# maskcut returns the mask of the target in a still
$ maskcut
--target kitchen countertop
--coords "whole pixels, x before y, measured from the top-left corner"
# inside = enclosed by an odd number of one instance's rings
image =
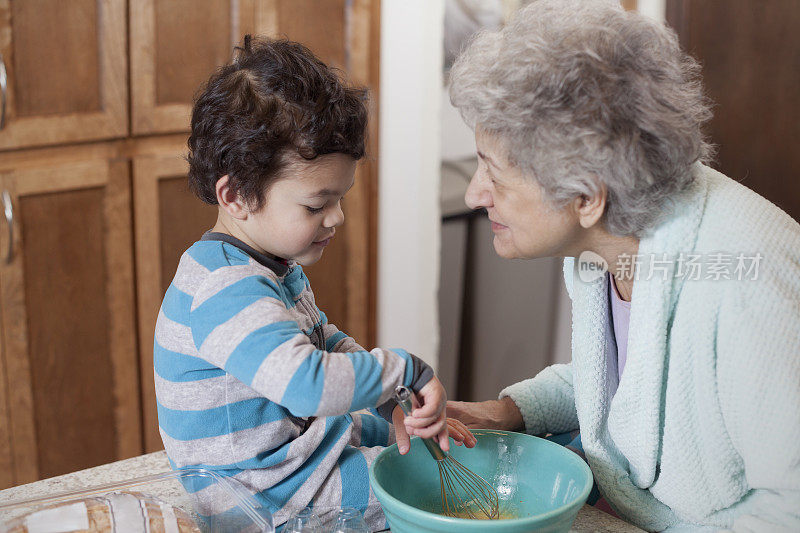
[[[0,506],[16,501],[45,496],[123,481],[130,479],[163,472],[168,472],[170,468],[165,451],[157,452],[120,461],[0,491]],[[603,532],[628,533],[644,531],[636,527],[585,504],[579,512],[571,530],[576,533]],[[175,490],[154,495],[172,504],[182,507],[190,505],[185,494]],[[12,518],[7,516],[1,518]]]

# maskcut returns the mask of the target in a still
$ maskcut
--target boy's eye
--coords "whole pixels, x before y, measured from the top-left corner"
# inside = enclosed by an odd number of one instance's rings
[[[323,209],[323,207],[320,207],[304,206],[309,213],[315,214],[321,212]]]

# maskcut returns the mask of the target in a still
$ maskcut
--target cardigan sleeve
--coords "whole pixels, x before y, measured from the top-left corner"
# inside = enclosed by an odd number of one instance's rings
[[[499,398],[510,397],[515,403],[521,412],[525,426],[526,433],[536,435],[548,433],[561,433],[578,429],[578,421],[572,383],[572,369],[571,364],[555,364],[546,368],[534,377],[512,385],[501,391]]]
[[[742,292],[730,300],[720,318],[717,355],[717,375],[720,406],[730,438],[742,461],[747,485],[751,490],[736,506],[741,507],[730,530],[738,532],[775,531],[800,531],[800,293],[784,286],[780,291],[762,286],[758,292]]]

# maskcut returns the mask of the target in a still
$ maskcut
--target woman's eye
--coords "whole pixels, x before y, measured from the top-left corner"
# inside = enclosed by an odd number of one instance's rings
[[[309,213],[315,214],[321,212],[323,209],[323,207],[320,207],[304,206]]]

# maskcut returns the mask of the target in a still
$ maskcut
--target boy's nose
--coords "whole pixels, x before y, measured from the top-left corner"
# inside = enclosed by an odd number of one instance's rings
[[[487,187],[484,179],[480,175],[477,171],[473,176],[469,184],[465,194],[465,203],[472,209],[486,208],[492,206],[492,201],[491,194]]]
[[[341,202],[336,204],[336,205],[325,218],[324,223],[325,227],[336,227],[341,225],[344,221],[344,215],[343,211],[341,207]]]

